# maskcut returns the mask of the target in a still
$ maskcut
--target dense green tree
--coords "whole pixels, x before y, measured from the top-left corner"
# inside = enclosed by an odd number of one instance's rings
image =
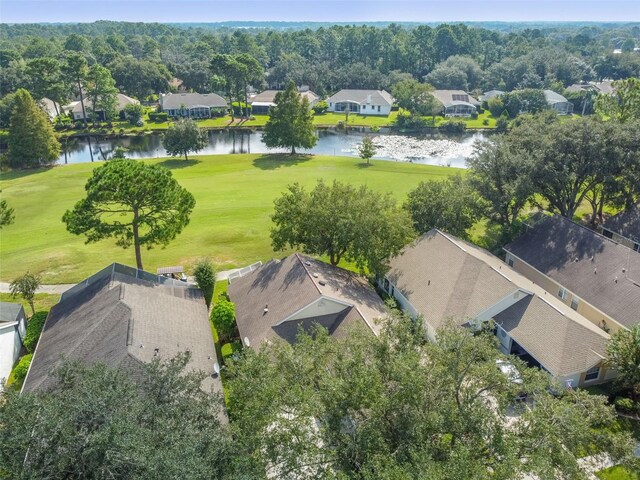
[[[286,90],[276,94],[275,101],[276,105],[270,109],[270,116],[265,126],[263,141],[269,147],[291,148],[291,155],[296,153],[296,148],[312,148],[317,142],[313,120],[313,114],[309,107],[308,100],[300,96],[294,83],[290,82]]]
[[[289,186],[288,191],[275,201],[275,211],[272,217],[274,225],[271,231],[272,244],[275,251],[290,248],[300,248],[306,253],[314,255],[327,255],[332,265],[337,265],[343,259],[355,263],[360,269],[379,274],[384,273],[389,258],[397,253],[410,241],[414,234],[408,215],[396,206],[396,202],[390,194],[381,195],[364,186],[357,187],[335,181],[330,186],[320,180],[310,193],[297,183]]]
[[[63,113],[58,110],[58,106],[66,103],[70,96],[70,91],[69,84],[65,81],[62,70],[62,63],[58,60],[50,57],[31,59],[27,64],[27,74],[29,78],[29,87],[30,91],[37,101],[46,97],[54,101],[54,107],[57,114]]]
[[[69,51],[73,51],[83,53],[87,53],[90,48],[90,42],[88,38],[84,36],[73,33],[66,38],[64,45],[64,50]]]
[[[98,113],[101,113],[105,121],[110,122],[116,117],[118,104],[117,95],[118,91],[115,85],[115,82],[108,69],[97,64],[93,64],[88,70],[87,77],[87,95],[92,104],[92,116],[94,127],[98,119]]]
[[[527,113],[534,114],[549,108],[543,91],[538,89],[525,88],[502,94],[501,99],[507,112],[511,118],[513,118],[522,113]]]
[[[159,63],[153,62],[146,60],[137,60],[132,57],[121,57],[110,64],[111,73],[119,90],[140,100],[144,100],[149,95],[168,91],[168,82],[172,77],[166,66]]]
[[[248,54],[244,53],[236,56],[235,60],[240,67],[238,71],[241,84],[244,95],[245,111],[244,115],[247,119],[250,116],[248,92],[250,86],[260,87],[262,85],[264,76],[264,69],[256,59]]]
[[[28,302],[32,310],[32,314],[35,314],[34,298],[37,290],[40,286],[41,282],[40,276],[27,272],[26,273],[15,279],[10,283],[10,290],[12,297],[21,296],[24,300]]]
[[[222,297],[217,299],[213,307],[211,315],[211,320],[213,323],[219,336],[221,342],[225,342],[231,340],[236,333],[235,306],[233,302],[231,302],[225,298]]]
[[[459,55],[455,55],[448,58],[443,62],[437,65],[432,72],[425,77],[426,81],[437,88],[446,89],[460,89],[466,91],[470,91],[477,88],[481,85],[483,73],[477,62],[471,57]]]
[[[214,266],[210,259],[206,258],[199,258],[194,267],[193,274],[197,284],[201,291],[208,306],[210,306],[216,281],[216,275]]]
[[[75,83],[81,104],[84,127],[87,128],[87,113],[85,108],[83,86],[87,78],[88,72],[88,66],[86,58],[82,54],[75,52],[71,52],[66,55],[63,69],[69,81]]]
[[[50,390],[34,393],[9,392],[0,404],[0,474],[13,479],[57,478],[76,479],[125,479],[144,480],[154,478],[232,479],[240,476],[231,472],[232,460],[238,453],[222,420],[221,399],[200,389],[205,373],[188,371],[190,355],[182,354],[173,359],[162,362],[157,359],[143,369],[135,383],[129,371],[110,369],[100,363],[90,367],[74,363],[66,363],[55,371],[57,382]]]
[[[529,475],[541,478],[583,478],[577,458],[596,451],[606,452],[619,461],[635,465],[631,455],[634,443],[629,434],[617,431],[615,410],[605,403],[605,397],[592,395],[583,390],[564,390],[545,373],[528,367],[515,356],[508,359],[519,371],[521,384],[512,381],[495,366],[500,354],[495,336],[488,332],[472,335],[462,327],[446,326],[437,331],[438,343],[425,342],[421,324],[397,315],[386,321],[379,337],[364,328],[353,330],[342,339],[332,338],[320,327],[308,335],[301,333],[294,344],[278,341],[245,351],[240,361],[231,361],[226,374],[234,434],[242,449],[253,454],[245,472],[267,472],[280,478],[434,479],[509,480]],[[513,401],[522,392],[535,402],[535,409]],[[557,397],[548,392],[560,391]]]
[[[216,86],[219,89],[225,91],[228,98],[231,111],[232,121],[234,118],[234,111],[233,107],[234,93],[236,93],[236,87],[240,80],[241,75],[240,71],[242,67],[237,61],[234,56],[227,54],[214,54],[211,60],[210,65],[212,74],[217,77]],[[236,99],[240,102],[240,98]]]
[[[156,245],[166,246],[172,240],[188,225],[190,215],[195,205],[195,198],[174,179],[170,170],[157,165],[150,165],[140,161],[115,159],[95,169],[84,187],[87,193],[85,198],[76,203],[73,209],[65,212],[62,219],[70,233],[87,236],[87,242],[94,242],[114,236],[117,245],[125,248],[134,245],[137,268],[142,269],[141,246],[145,246],[149,249]]]
[[[468,238],[468,231],[481,216],[484,210],[484,203],[474,189],[461,176],[455,176],[445,180],[436,180],[421,182],[414,190],[410,191],[404,207],[409,213],[413,221],[414,227],[419,234],[425,233],[434,228],[439,229],[462,238]]]
[[[9,127],[11,116],[13,110],[16,93],[10,93],[0,98],[0,127],[5,128],[5,129]]]
[[[428,84],[424,84],[412,79],[408,80],[403,80],[394,85],[392,92],[398,106],[419,116],[434,116],[442,110],[442,105],[432,94],[433,88]]]
[[[358,154],[362,159],[366,161],[369,166],[371,158],[376,154],[376,148],[373,141],[370,137],[364,137],[361,143],[358,148]]]
[[[609,341],[607,347],[608,363],[618,372],[618,382],[631,390],[633,398],[636,401],[640,399],[640,324],[637,324],[628,330],[623,328],[614,333]]]
[[[619,80],[613,82],[614,93],[608,94],[602,94],[597,97],[596,106],[596,110],[600,113],[620,122],[625,122],[634,119],[640,120],[640,78],[627,78],[629,79]]]
[[[188,152],[197,152],[205,148],[208,144],[208,140],[206,131],[200,129],[195,121],[188,119],[182,119],[169,126],[163,137],[163,145],[168,154],[172,156],[184,155],[186,161],[188,158]]]
[[[15,221],[14,209],[10,207],[7,201],[3,199],[4,200],[0,200],[0,230],[4,226],[10,225]]]
[[[145,113],[145,108],[140,104],[129,104],[125,106],[124,113],[125,117],[129,122],[130,124],[135,125],[142,124]]]
[[[7,140],[8,148],[7,153],[9,164],[14,167],[31,167],[43,164],[50,164],[56,161],[60,153],[60,145],[48,117],[36,103],[27,90],[21,89],[16,92],[13,102],[13,108],[10,120],[9,132]]]

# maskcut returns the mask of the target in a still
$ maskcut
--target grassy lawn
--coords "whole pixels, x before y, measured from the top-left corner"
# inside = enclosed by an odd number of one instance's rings
[[[197,202],[188,227],[166,249],[158,248],[142,251],[145,269],[154,272],[158,266],[183,265],[187,268],[200,256],[209,256],[220,270],[244,265],[274,257],[270,244],[269,231],[274,200],[294,181],[311,187],[320,178],[367,185],[375,190],[392,192],[400,200],[422,180],[441,178],[462,171],[458,169],[398,162],[376,161],[369,167],[362,166],[360,159],[328,156],[227,155],[193,157],[190,161],[157,159],[150,161],[171,168],[177,180],[195,196]],[[111,239],[87,245],[83,238],[67,232],[61,220],[62,214],[84,196],[84,185],[91,172],[99,163],[87,163],[44,169],[3,173],[0,178],[1,195],[15,210],[16,223],[0,230],[0,279],[8,281],[28,270],[42,274],[43,283],[71,283],[81,280],[114,261],[132,265],[134,261],[133,249],[120,249]]]
[[[36,312],[41,310],[46,311],[50,310],[54,305],[58,303],[60,296],[56,295],[44,294],[36,294],[34,301]],[[0,293],[0,302],[21,303],[28,317],[32,316],[31,308],[27,302],[22,300],[20,296],[14,298],[8,293]]]
[[[604,480],[640,480],[640,475],[624,467],[616,466],[596,473],[597,477]]]

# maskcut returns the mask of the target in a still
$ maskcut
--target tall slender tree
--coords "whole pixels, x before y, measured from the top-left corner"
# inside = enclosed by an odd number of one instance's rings
[[[87,92],[92,104],[92,118],[94,126],[96,125],[98,112],[102,112],[105,121],[110,122],[117,113],[117,95],[118,91],[115,85],[115,81],[108,69],[97,64],[93,64],[88,70],[87,79]]]
[[[86,129],[88,125],[84,100],[83,85],[86,79],[88,71],[88,65],[85,56],[77,52],[69,52],[66,56],[63,68],[65,73],[70,81],[74,82],[76,84],[82,109],[84,128]]]

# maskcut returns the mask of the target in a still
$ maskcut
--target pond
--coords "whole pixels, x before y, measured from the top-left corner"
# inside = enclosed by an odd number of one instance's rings
[[[362,130],[351,129],[347,132],[335,129],[318,130],[318,143],[314,148],[300,152],[325,155],[344,156],[357,156],[357,147],[365,135],[371,136],[376,146],[377,153],[373,158],[377,159],[459,167],[464,168],[468,157],[472,154],[474,141],[485,138],[483,133],[470,133],[453,136],[445,136],[441,134],[419,135],[403,135],[391,134],[383,129],[379,132],[373,133]],[[62,139],[63,152],[58,160],[59,164],[99,161],[111,158],[116,147],[121,146],[128,149],[127,158],[156,158],[168,156],[162,145],[162,134],[154,133],[149,135],[115,138],[87,137]],[[222,131],[208,131],[208,146],[197,154],[273,153],[286,150],[268,148],[262,141],[262,132],[258,131],[226,130]]]

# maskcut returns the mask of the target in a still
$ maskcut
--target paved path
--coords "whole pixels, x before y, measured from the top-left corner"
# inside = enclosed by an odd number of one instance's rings
[[[77,284],[53,284],[49,285],[41,285],[35,293],[41,293],[55,295],[60,295]],[[216,280],[219,281],[227,280],[228,276],[232,273],[240,269],[232,269],[223,271],[217,272],[216,276]],[[0,282],[0,293],[10,293],[10,284],[5,282]],[[190,276],[188,278],[188,282],[195,283],[194,278]]]

